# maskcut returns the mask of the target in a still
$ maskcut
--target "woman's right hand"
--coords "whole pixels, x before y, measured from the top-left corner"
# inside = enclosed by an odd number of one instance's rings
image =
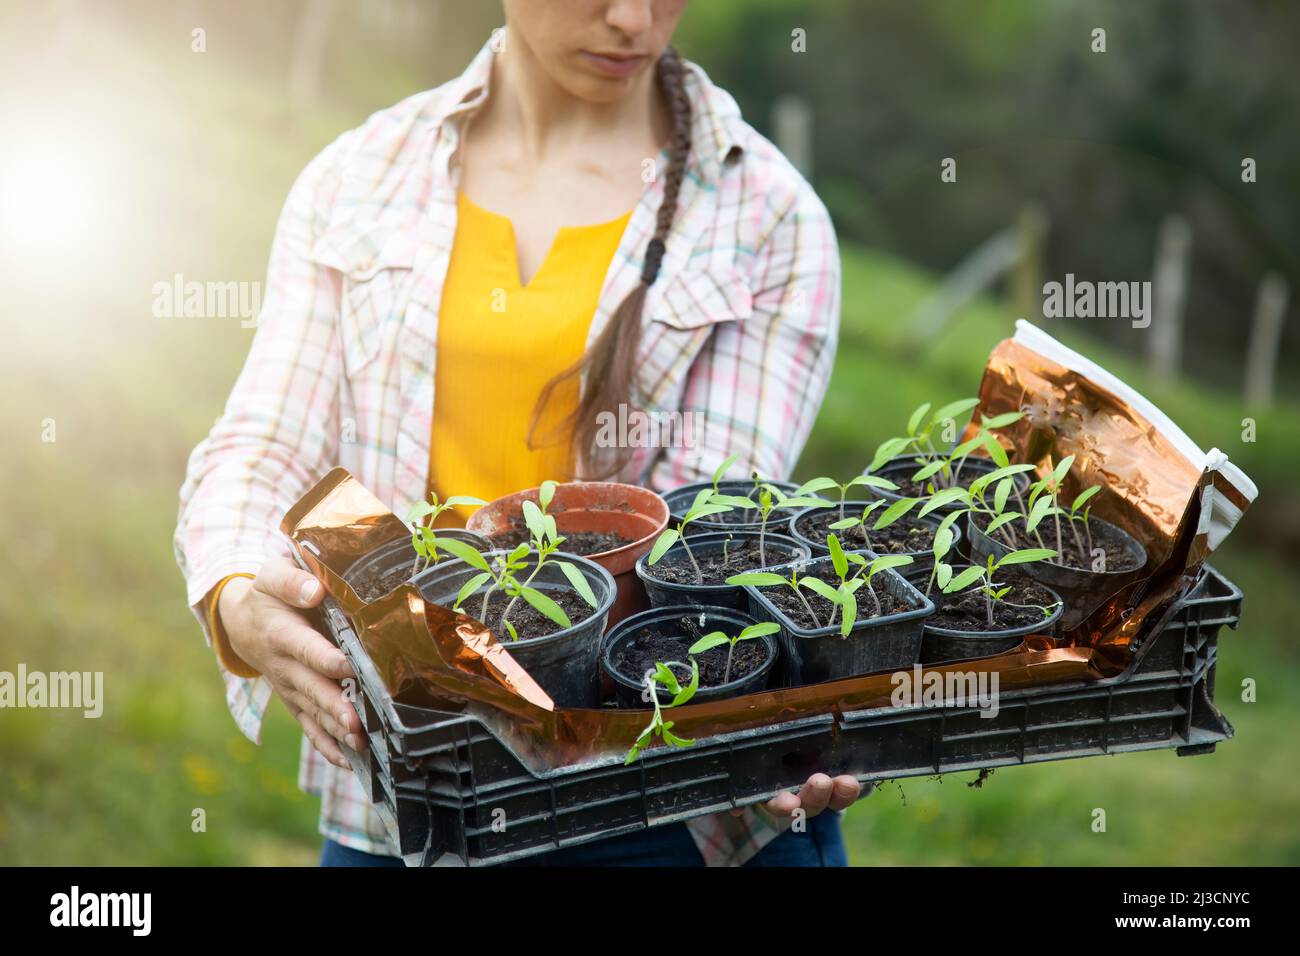
[[[339,746],[340,742],[359,752],[367,743],[354,707],[345,697],[339,681],[356,676],[341,651],[310,626],[298,609],[314,607],[324,598],[324,589],[315,578],[283,557],[269,558],[255,578],[234,578],[221,591],[217,608],[232,651],[265,677],[299,723],[317,751],[330,762],[345,769],[349,766]]]

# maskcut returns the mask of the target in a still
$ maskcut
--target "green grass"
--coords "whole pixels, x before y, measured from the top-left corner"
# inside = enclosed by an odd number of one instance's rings
[[[131,162],[104,192],[117,233],[84,268],[60,267],[55,277],[11,268],[5,286],[7,377],[0,433],[6,464],[0,484],[7,522],[0,590],[0,669],[104,671],[106,709],[98,721],[58,711],[0,711],[0,864],[307,863],[317,853],[316,801],[297,792],[298,726],[275,704],[260,749],[243,740],[228,716],[215,665],[184,602],[169,543],[187,454],[218,413],[248,344],[249,333],[231,321],[157,320],[149,314],[151,284],[179,272],[196,279],[261,278],[278,206],[299,168],[338,131],[360,122],[369,108],[329,106],[294,114],[279,91],[224,67],[217,52],[196,60],[99,26],[73,39],[63,77],[130,149]],[[1218,697],[1239,735],[1212,756],[1181,759],[1165,752],[1002,770],[974,791],[957,779],[905,781],[870,797],[847,816],[854,863],[1300,862],[1300,774],[1289,732],[1297,717],[1297,651],[1289,630],[1297,610],[1290,574],[1275,554],[1233,541],[1218,562],[1248,594],[1242,630],[1223,635]],[[883,255],[846,248],[844,335],[832,389],[800,470],[851,474],[914,405],[973,393],[988,349],[1011,330],[1004,306],[984,300],[959,316],[945,342],[904,362],[897,353],[898,322],[932,286],[935,277]],[[1240,411],[1230,400],[1182,385],[1150,395],[1201,442],[1221,445],[1259,477],[1290,475],[1300,445],[1294,408],[1260,419],[1267,440],[1247,449],[1232,446]],[[1123,377],[1141,380],[1130,361],[1084,344],[1084,349]],[[13,63],[24,41],[0,25],[0,62]],[[1235,692],[1244,676],[1259,681],[1259,704],[1242,704]],[[1090,832],[1095,807],[1108,809],[1108,833]],[[13,79],[14,91],[52,78],[39,72]],[[42,420],[57,422],[57,442],[41,442]],[[190,827],[195,808],[206,811],[206,833]],[[155,64],[155,73],[119,69],[122,62]],[[1269,487],[1282,497],[1295,488],[1278,480]]]

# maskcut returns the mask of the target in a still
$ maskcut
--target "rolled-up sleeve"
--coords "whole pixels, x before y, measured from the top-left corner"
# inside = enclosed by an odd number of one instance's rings
[[[187,599],[209,642],[213,642],[203,600],[220,581],[235,573],[256,573],[268,555],[288,552],[278,528],[282,515],[337,459],[340,360],[337,327],[340,291],[338,274],[312,261],[311,251],[326,222],[339,183],[341,158],[347,148],[346,135],[327,148],[305,169],[292,188],[277,225],[257,328],[247,359],[220,418],[189,457],[174,540],[176,558],[186,581]],[[242,732],[256,741],[271,689],[264,678],[240,678],[221,665],[230,709]]]
[[[840,309],[840,262],[834,229],[828,211],[805,183],[758,248],[751,277],[752,313],[743,319],[719,323],[689,370],[680,410],[692,414],[696,447],[668,449],[653,468],[652,485],[660,489],[709,477],[730,454],[739,456],[729,472],[734,477],[757,471],[762,478],[787,479],[805,445],[829,383],[838,340]]]

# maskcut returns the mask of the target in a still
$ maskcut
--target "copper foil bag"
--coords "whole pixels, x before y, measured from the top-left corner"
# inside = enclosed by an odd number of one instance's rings
[[[1023,409],[1023,420],[998,432],[1013,461],[1035,464],[1041,477],[1070,454],[1076,458],[1063,486],[1062,501],[1069,501],[1088,486],[1099,485],[1103,488],[1092,500],[1092,512],[1128,532],[1146,548],[1148,561],[1136,580],[1112,595],[1104,595],[1079,626],[1064,636],[1070,643],[1098,649],[1096,663],[1107,674],[1126,665],[1129,646],[1152,610],[1178,595],[1192,582],[1199,567],[1228,534],[1257,494],[1254,483],[1215,448],[1206,454],[1175,424],[1131,387],[1022,319],[1014,338],[1000,343],[991,354],[980,388],[980,403],[967,434],[972,434],[979,418]]]
[[[1086,484],[1101,483],[1109,489],[1096,497],[1094,511],[1138,537],[1151,557],[1144,576],[1098,608],[1064,643],[1039,635],[1001,656],[926,668],[922,680],[942,680],[949,673],[996,673],[1000,690],[1117,675],[1130,662],[1132,644],[1189,585],[1199,564],[1216,548],[1255,495],[1254,486],[1219,453],[1204,454],[1140,396],[1025,322],[1014,337],[995,348],[982,381],[979,411],[989,416],[1025,406],[1031,414],[1008,435],[1018,460],[1033,461],[1045,469],[1065,455],[1076,454]],[[488,629],[470,617],[427,603],[409,583],[365,606],[345,580],[348,568],[371,551],[411,532],[392,512],[340,467],[326,476],[287,513],[282,525],[300,563],[318,577],[352,623],[368,659],[360,662],[398,703],[476,717],[538,775],[622,756],[650,719],[647,711],[558,708]],[[675,733],[695,739],[808,717],[908,704],[897,697],[902,681],[888,672],[674,708]]]

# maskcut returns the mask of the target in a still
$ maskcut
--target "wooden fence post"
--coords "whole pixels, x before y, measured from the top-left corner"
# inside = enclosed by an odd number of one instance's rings
[[[322,91],[328,48],[329,35],[335,12],[335,0],[303,0],[301,11],[293,35],[288,78],[290,96],[295,103],[308,104],[317,101]]]
[[[1047,216],[1043,208],[1035,203],[1024,207],[1017,217],[1017,259],[1010,273],[1010,297],[1015,315],[1029,319],[1037,324],[1045,321],[1042,306],[1042,272],[1047,231]]]
[[[1181,362],[1182,334],[1192,231],[1186,220],[1179,215],[1171,215],[1164,220],[1160,229],[1152,285],[1151,320],[1148,357],[1149,367],[1155,376],[1168,381],[1177,373]]]
[[[1261,281],[1257,294],[1249,339],[1244,384],[1244,400],[1249,408],[1268,407],[1274,398],[1276,368],[1289,295],[1288,285],[1283,277],[1271,272]]]
[[[794,95],[786,95],[776,99],[772,109],[772,126],[775,144],[805,178],[811,181],[813,162],[813,111],[809,103],[801,97]]]

